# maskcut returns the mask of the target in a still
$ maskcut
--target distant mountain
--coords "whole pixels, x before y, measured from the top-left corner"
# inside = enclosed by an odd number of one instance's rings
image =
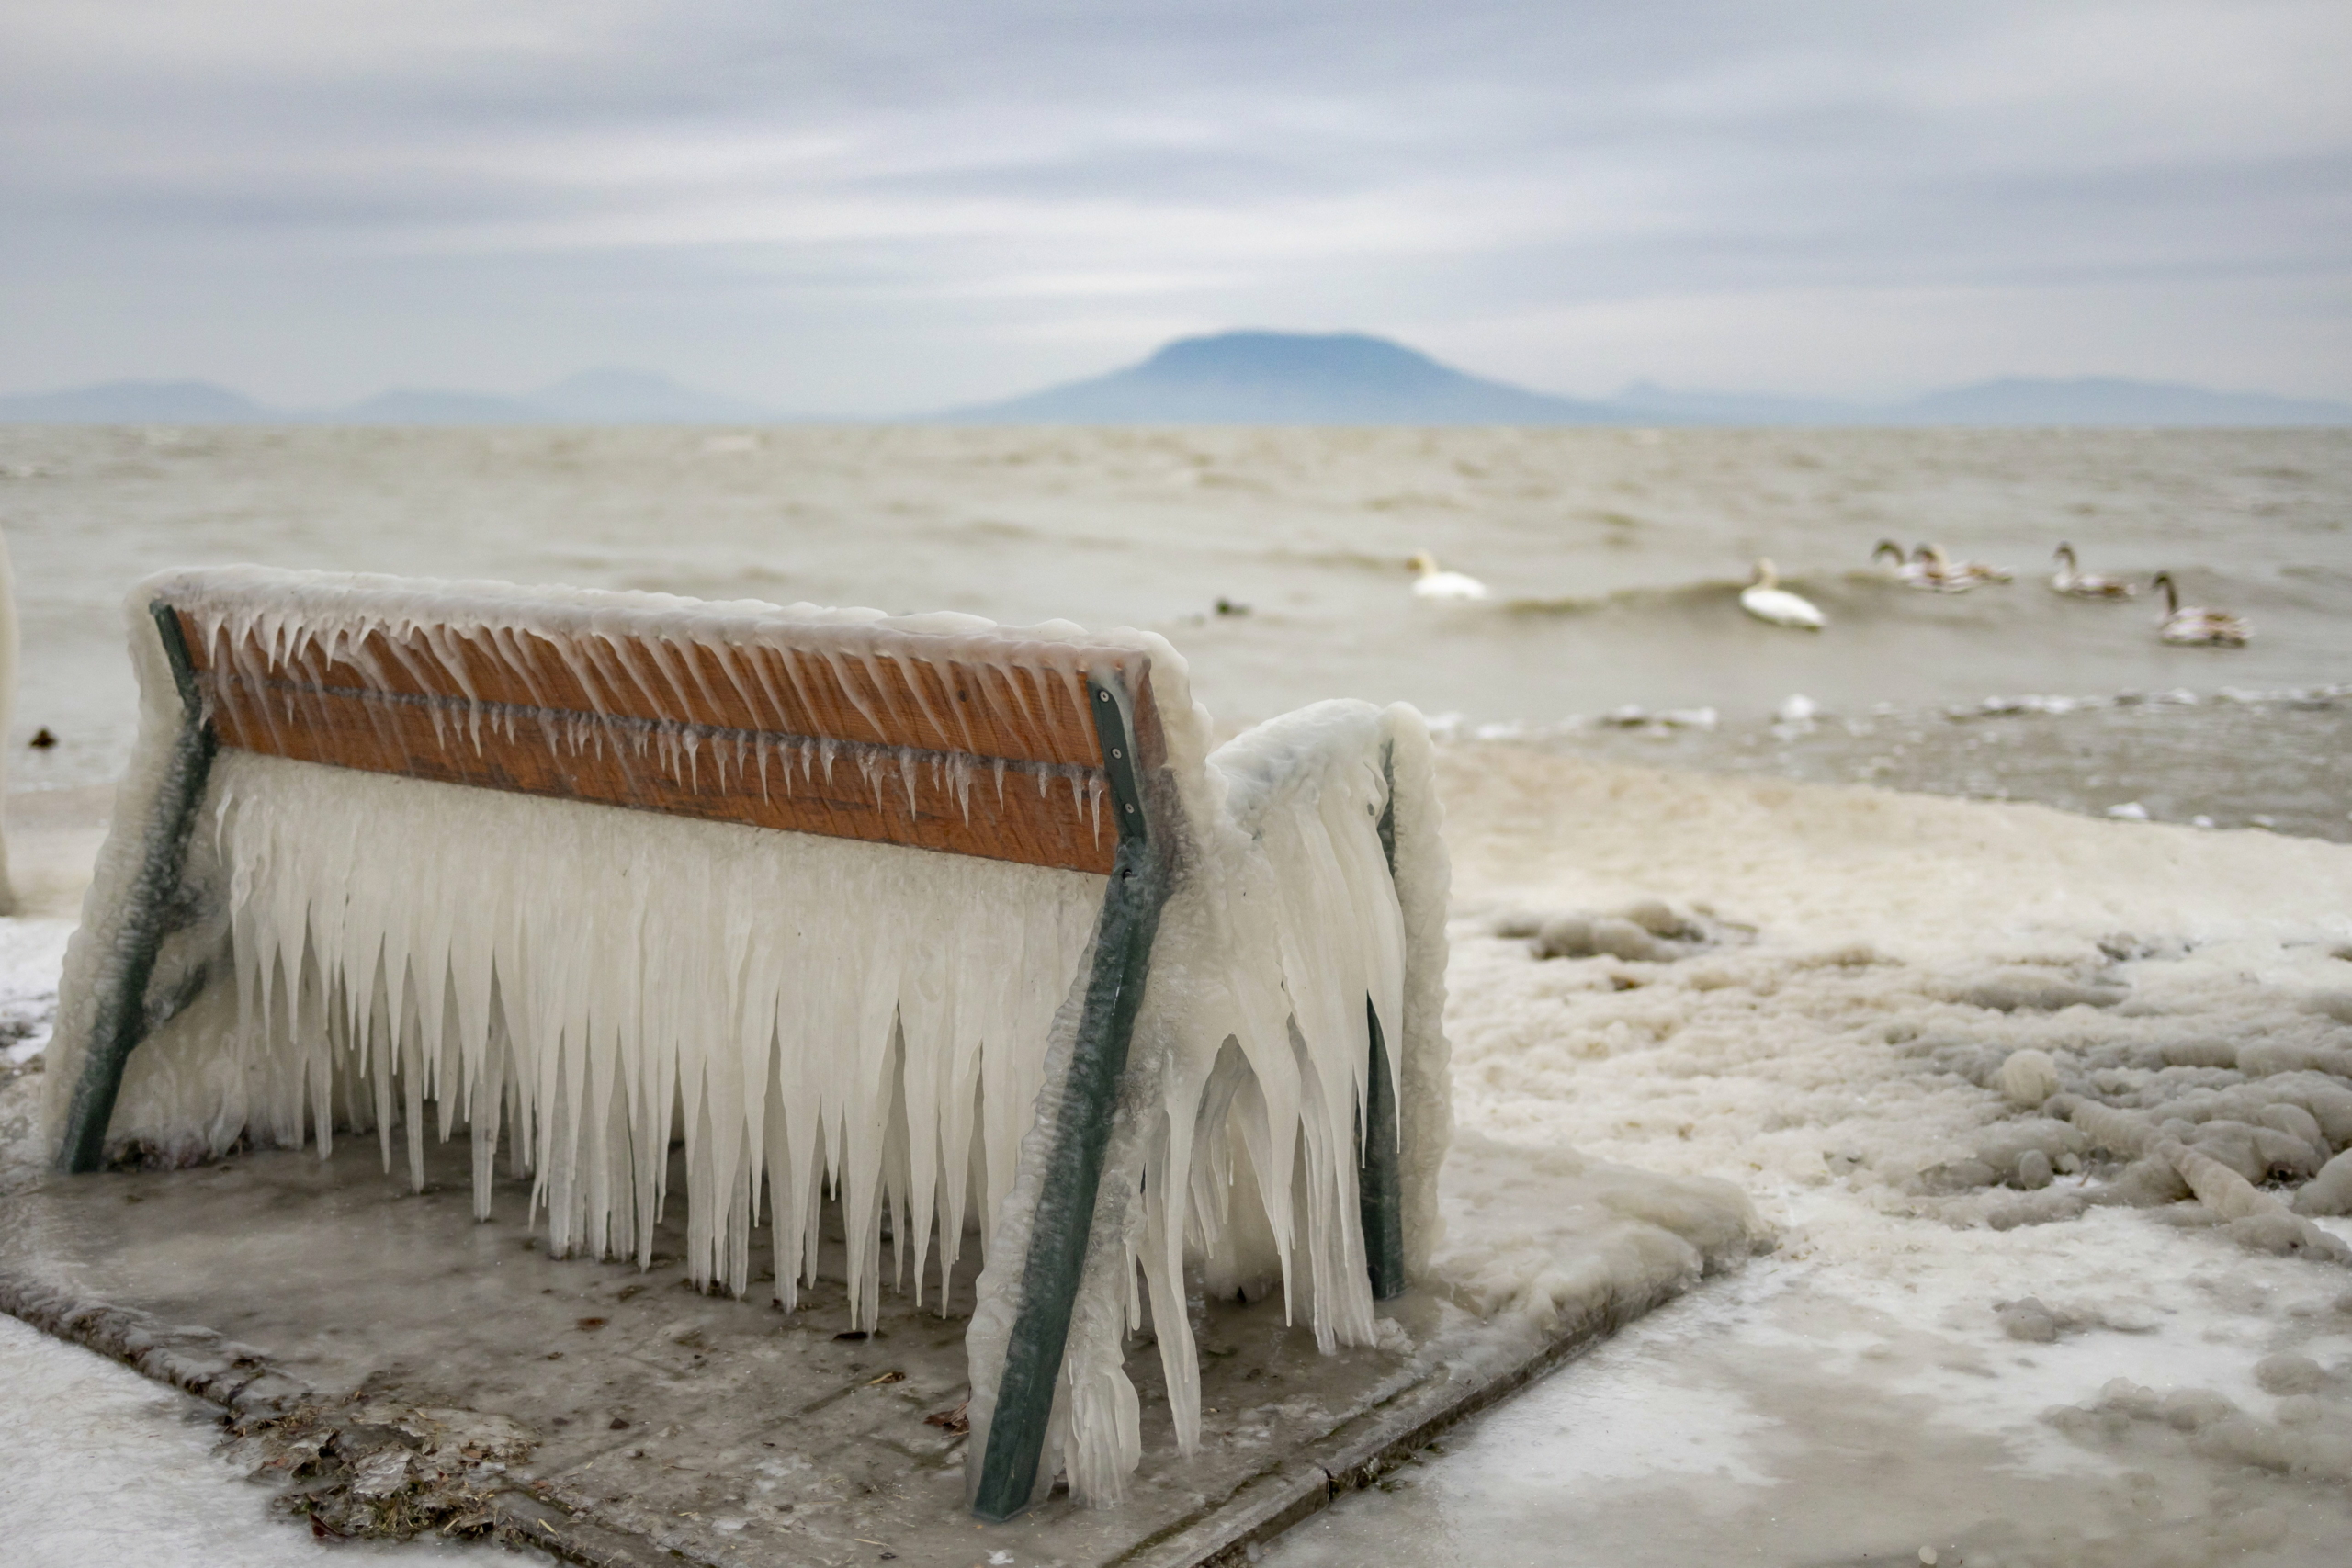
[[[2041,426],[2303,426],[2352,424],[2352,404],[2326,400],[2289,399],[2261,394],[2218,392],[2189,386],[2108,378],[2007,378],[1934,393],[1888,412],[1905,423]]]
[[[774,423],[777,417],[746,402],[697,391],[655,373],[622,368],[587,370],[521,397],[437,389],[395,389],[345,406],[291,411],[266,407],[232,390],[205,382],[117,382],[51,393],[0,398],[0,423],[178,424],[289,423],[391,425],[702,424]]]
[[[937,418],[965,423],[1657,424],[1777,426],[2301,426],[2352,424],[2352,404],[2241,393],[2110,378],[2010,378],[1940,391],[1905,403],[1875,405],[1747,393],[1674,389],[1637,380],[1607,402],[1557,397],[1462,373],[1403,344],[1367,335],[1238,332],[1172,341],[1140,365],[997,403],[954,410]]]
[[[2240,393],[2113,378],[1994,379],[1894,404],[1864,404],[1633,383],[1606,402],[1557,397],[1463,373],[1408,346],[1370,335],[1239,332],[1175,340],[1136,366],[1018,398],[930,416],[935,422],[964,423],[1507,424],[1541,425],[2234,427],[2352,426],[2352,403]],[[589,369],[523,396],[398,388],[342,407],[297,411],[267,408],[230,389],[202,381],[119,381],[48,393],[0,397],[0,423],[183,424],[298,423],[371,425],[727,424],[783,423],[782,416],[639,369]]]
[[[1643,423],[1619,407],[1550,396],[1467,375],[1395,342],[1356,333],[1312,335],[1259,332],[1238,332],[1172,341],[1142,363],[1107,375],[990,404],[956,410],[937,417],[960,423],[1592,424]]]
[[[134,423],[181,424],[263,423],[278,416],[235,391],[206,381],[118,381],[47,393],[0,397],[0,423]]]

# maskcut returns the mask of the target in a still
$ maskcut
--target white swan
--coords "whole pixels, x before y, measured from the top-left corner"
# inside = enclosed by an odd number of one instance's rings
[[[1819,631],[1826,625],[1821,611],[1805,599],[1779,587],[1776,569],[1770,559],[1759,558],[1756,564],[1754,580],[1739,595],[1740,606],[1751,615],[1770,625]]]
[[[2137,591],[2136,585],[2120,578],[2080,572],[2073,547],[2062,541],[2052,557],[2061,565],[2051,580],[2051,587],[2059,593],[2074,597],[2119,599],[2133,596]]]
[[[2167,644],[2206,646],[2244,647],[2251,637],[2251,629],[2241,617],[2226,612],[2200,606],[2181,606],[2175,583],[2167,572],[2160,572],[2152,580],[2151,590],[2161,588],[2166,598],[2166,611],[2159,625],[2159,638]]]
[[[1457,571],[1442,570],[1430,552],[1414,553],[1406,565],[1418,575],[1412,590],[1416,597],[1423,600],[1443,602],[1486,601],[1490,595],[1487,587],[1477,580]]]

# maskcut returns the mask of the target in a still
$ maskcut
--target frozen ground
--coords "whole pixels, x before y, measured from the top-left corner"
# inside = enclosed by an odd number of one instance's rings
[[[2352,985],[2352,852],[2300,840],[2086,821],[2046,810],[1563,763],[1494,747],[1453,750],[1446,784],[1458,877],[1451,1018],[1460,1122],[1510,1145],[1577,1148],[1639,1167],[1739,1179],[1782,1234],[1778,1255],[1639,1324],[1454,1439],[1448,1452],[1303,1526],[1269,1555],[1281,1564],[1915,1562],[1925,1546],[1944,1564],[2341,1563],[2352,1540],[2352,1272],[2337,1263],[2247,1249],[2196,1203],[2090,1208],[2074,1220],[1992,1229],[2092,1180],[2061,1174],[2038,1194],[1975,1186],[1962,1163],[2029,1122],[1997,1089],[1973,1081],[2014,1048],[2042,1048],[2116,1093],[2177,1111],[2199,1090],[2298,1080],[2164,1061],[2346,1043],[2339,995]],[[1531,941],[1495,935],[1544,913],[1616,908],[1643,897],[1713,906],[1722,943],[1668,962],[1535,957]]]
[[[266,1489],[243,1483],[217,1456],[217,1411],[134,1371],[0,1314],[0,1555],[14,1568],[81,1568],[98,1563],[138,1563],[162,1568],[263,1568],[317,1562],[319,1548],[305,1533],[270,1517]],[[9,803],[11,872],[24,913],[0,921],[0,1146],[18,1146],[17,1122],[29,1118],[35,1107],[39,1057],[54,1009],[56,978],[108,800],[105,790],[72,790],[14,797]],[[348,1543],[341,1551],[421,1562],[485,1554],[427,1541],[399,1549]],[[28,1173],[0,1162],[0,1192],[9,1190]]]
[[[86,1350],[54,1340],[11,1317],[0,1314],[0,1381],[9,1418],[0,1422],[0,1540],[14,1568],[88,1568],[99,1564],[141,1564],[162,1568],[267,1568],[320,1562],[321,1548],[304,1532],[269,1516],[267,1491],[238,1483],[215,1454],[218,1415],[210,1407]],[[365,1560],[523,1562],[501,1551],[443,1546],[425,1540],[401,1548],[347,1541],[334,1551]]]
[[[2267,1096],[2334,1106],[2307,1066],[2352,1043],[2337,1014],[2351,981],[2352,849],[2278,836],[2083,820],[2046,809],[1603,766],[1495,745],[1442,753],[1456,883],[1450,1015],[1463,1149],[1449,1198],[1466,1238],[1541,1237],[1555,1217],[1523,1193],[1584,1156],[1740,1183],[1780,1231],[1779,1251],[1643,1322],[1453,1438],[1438,1454],[1302,1528],[1266,1554],[1283,1563],[1826,1563],[1934,1560],[1942,1564],[2339,1563],[2352,1533],[2352,1270],[2278,1227],[2220,1226],[2202,1202],[2077,1207],[2131,1168],[2041,1124],[1999,1089],[1998,1067],[2017,1049],[2047,1051],[2062,1087],[2091,1091],[2175,1137],[2228,1155],[2222,1124]],[[0,1475],[43,1474],[42,1517],[112,1507],[119,1472],[17,1457],[65,1451],[100,1427],[169,1514],[209,1520],[254,1498],[202,1456],[204,1434],[160,1416],[90,1420],[75,1394],[14,1394],[105,1373],[137,1412],[169,1399],[68,1348],[0,1324],[14,1426],[0,1444]],[[1574,919],[1663,899],[1688,929],[1663,940]],[[1579,1281],[1504,1269],[1490,1288],[1574,1299]],[[166,1532],[137,1555],[153,1562],[227,1560]],[[1531,927],[1569,950],[1612,946],[1636,956],[1539,957]],[[1483,1288],[1476,1246],[1447,1255],[1465,1291]],[[2054,1149],[2051,1184],[2007,1149]],[[86,1561],[69,1542],[31,1562]],[[266,1550],[309,1548],[286,1530]]]

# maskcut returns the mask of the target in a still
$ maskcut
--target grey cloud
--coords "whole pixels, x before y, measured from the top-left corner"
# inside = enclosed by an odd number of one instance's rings
[[[2216,376],[2304,391],[2352,390],[2352,367],[2316,365],[2281,328],[2266,279],[2351,272],[2352,110],[2314,90],[2313,58],[2352,42],[2352,17],[2315,5],[655,5],[338,7],[188,0],[0,21],[0,196],[15,216],[0,274],[17,298],[90,299],[89,256],[117,308],[2,338],[13,378],[36,382],[165,370],[280,378],[265,395],[342,394],[430,367],[383,365],[376,313],[412,309],[414,352],[462,339],[466,359],[514,385],[668,343],[664,369],[793,406],[921,406],[1002,391],[1143,350],[1169,324],[1428,325],[1475,339],[1506,321],[1657,298],[1945,287],[2007,292],[2009,310],[2064,311],[2085,288],[2197,279],[2198,342],[2226,340],[2229,310],[2267,323]],[[130,321],[165,322],[159,343],[187,357],[216,353],[225,332],[185,312],[209,298],[239,326],[241,364],[130,365]],[[1768,382],[1770,365],[1709,362],[1705,344],[1662,342],[1647,374]],[[740,354],[745,311],[786,339],[874,344],[853,361]],[[1385,311],[1382,319],[1269,321],[1300,306]],[[270,295],[311,301],[301,331],[271,328]]]

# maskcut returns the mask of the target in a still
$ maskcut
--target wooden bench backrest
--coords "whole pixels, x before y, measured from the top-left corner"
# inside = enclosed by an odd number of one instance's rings
[[[580,615],[449,616],[426,625],[356,590],[339,603],[333,634],[300,635],[209,588],[199,609],[158,602],[158,620],[222,746],[322,764],[1107,874],[1120,834],[1093,704],[1105,683],[1117,689],[1142,773],[1164,760],[1147,656],[1137,649],[1023,637],[1020,633],[932,634],[891,626],[751,614],[627,616],[624,630]]]

